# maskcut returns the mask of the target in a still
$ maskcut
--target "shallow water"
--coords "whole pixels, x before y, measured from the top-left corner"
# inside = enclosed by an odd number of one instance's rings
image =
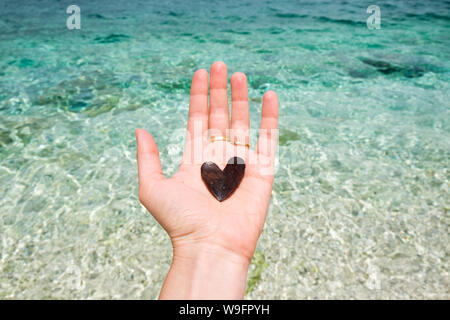
[[[448,265],[450,130],[450,44],[449,1],[376,1],[381,9],[381,30],[369,30],[366,25],[368,1],[178,1],[173,3],[140,1],[76,2],[81,8],[81,30],[66,29],[66,3],[18,1],[1,1],[0,7],[0,298],[156,298],[171,260],[171,244],[163,231],[138,202],[134,129],[142,126],[153,134],[159,146],[164,170],[169,177],[177,168],[181,156],[187,112],[190,81],[194,71],[220,59],[226,62],[230,73],[241,70],[248,75],[252,127],[258,128],[262,93],[271,88],[280,98],[280,137],[279,162],[269,215],[250,272],[246,298],[264,299],[343,298],[450,298]]]

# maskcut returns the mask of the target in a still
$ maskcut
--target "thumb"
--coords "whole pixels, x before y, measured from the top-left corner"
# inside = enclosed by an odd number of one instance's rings
[[[139,198],[141,202],[147,197],[154,184],[165,179],[165,178],[162,172],[158,149],[155,141],[150,133],[143,129],[136,129],[135,133],[137,141],[137,158],[138,168],[139,190]]]

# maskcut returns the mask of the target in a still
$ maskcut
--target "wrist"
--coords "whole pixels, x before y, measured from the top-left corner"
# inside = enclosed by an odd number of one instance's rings
[[[173,244],[173,260],[179,260],[181,261],[199,264],[209,264],[221,261],[226,262],[237,267],[244,267],[248,269],[251,262],[252,257],[215,244],[207,243],[198,243],[194,244]]]
[[[174,246],[173,258],[171,268],[161,291],[160,298],[163,299],[242,299],[244,295],[246,284],[247,274],[250,263],[250,258],[237,253],[212,244],[197,244],[193,245],[182,245]],[[175,292],[169,288],[172,287],[172,283],[178,283],[176,292],[176,296],[172,295],[168,296],[165,292]],[[173,277],[178,277],[179,282]]]

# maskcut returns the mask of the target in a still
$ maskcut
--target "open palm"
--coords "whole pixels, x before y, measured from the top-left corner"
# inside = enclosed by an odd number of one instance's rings
[[[257,146],[255,152],[244,145],[249,142],[249,113],[246,75],[236,72],[231,78],[232,111],[230,127],[227,91],[227,66],[222,62],[216,62],[211,67],[210,85],[208,85],[208,71],[199,69],[194,75],[192,80],[186,142],[182,162],[177,173],[167,180],[163,175],[156,144],[151,135],[143,129],[136,130],[138,146],[137,154],[139,178],[139,198],[142,203],[170,235],[174,248],[189,245],[206,244],[212,248],[221,248],[251,259],[264,224],[272,192],[274,155],[277,141],[278,103],[276,94],[272,91],[266,92],[263,99],[261,127]],[[217,201],[207,188],[201,177],[200,170],[203,161],[214,161],[222,170],[232,156],[238,156],[245,160],[246,165],[245,174],[240,185],[231,196],[222,202]],[[211,140],[210,137],[227,137],[228,141]],[[208,86],[210,91],[209,108],[208,107]]]

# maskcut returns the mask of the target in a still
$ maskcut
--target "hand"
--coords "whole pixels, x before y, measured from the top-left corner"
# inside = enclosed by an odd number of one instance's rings
[[[211,67],[210,92],[210,106],[208,111],[208,71],[199,69],[194,75],[192,80],[185,150],[178,172],[169,179],[165,178],[162,172],[157,146],[152,136],[143,129],[136,129],[139,184],[139,198],[141,202],[168,233],[174,249],[173,263],[160,297],[173,298],[193,297],[197,298],[224,297],[233,298],[242,297],[245,286],[246,273],[264,224],[270,201],[273,179],[273,166],[277,139],[278,107],[277,95],[272,91],[266,92],[263,98],[261,127],[255,152],[242,144],[236,145],[227,141],[210,141],[208,135],[229,137],[230,141],[249,142],[249,115],[247,81],[245,74],[236,72],[231,78],[231,95],[232,99],[231,130],[229,126],[229,110],[227,98],[227,66],[222,62],[215,62]],[[245,160],[246,165],[245,174],[239,186],[231,196],[221,203],[214,198],[201,179],[200,168],[204,161],[213,161],[223,169],[228,159],[235,155]],[[209,274],[213,271],[204,269],[221,267],[225,269],[219,277],[212,275],[211,278],[217,278],[223,294],[215,294],[216,290],[209,285],[204,286],[193,283],[186,285],[185,291],[181,293],[180,284],[188,280],[178,278],[184,272],[191,273],[189,281],[195,281],[196,269]],[[227,274],[234,282],[236,277],[240,279],[239,289],[225,291]],[[211,290],[209,297],[205,294]],[[206,275],[198,274],[199,278]]]

